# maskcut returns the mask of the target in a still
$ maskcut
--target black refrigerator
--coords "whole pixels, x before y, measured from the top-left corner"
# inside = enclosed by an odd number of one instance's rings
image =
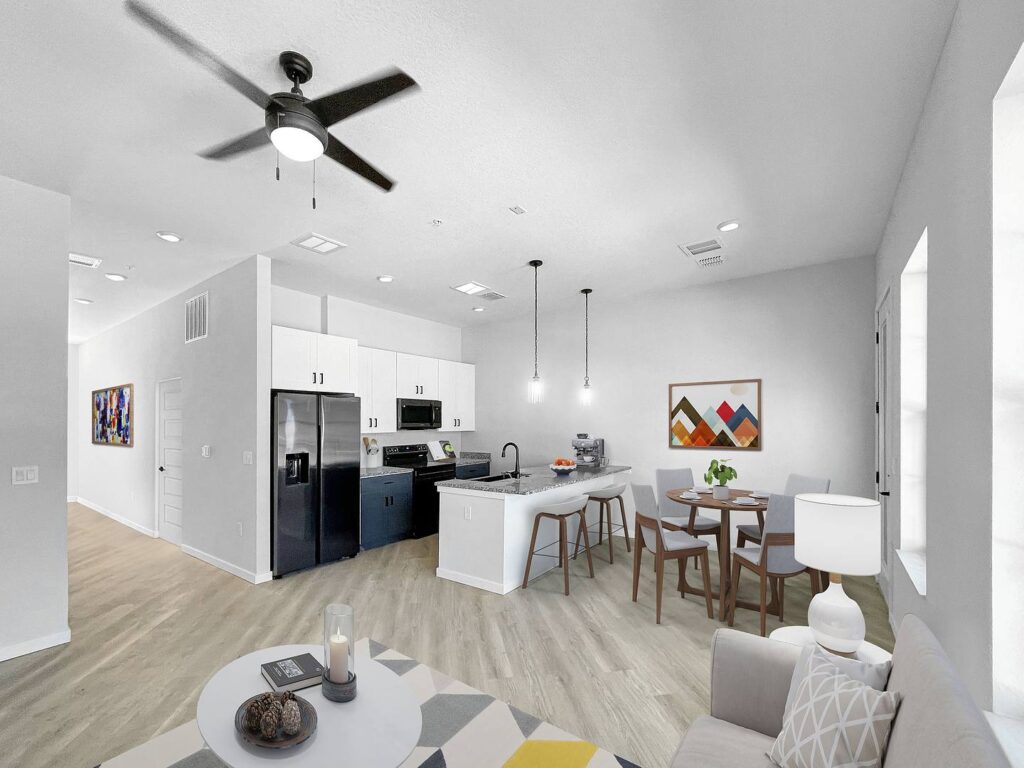
[[[272,564],[274,577],[358,554],[360,507],[359,483],[360,399],[351,395],[274,391],[272,395],[272,455],[274,459],[272,487]]]

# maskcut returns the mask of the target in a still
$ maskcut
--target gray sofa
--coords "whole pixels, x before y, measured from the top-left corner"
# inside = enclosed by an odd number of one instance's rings
[[[893,655],[893,667],[887,688],[902,694],[885,759],[886,768],[935,768],[942,765],[963,768],[1009,768],[1009,763],[980,710],[974,703],[933,634],[918,618],[908,615],[899,629]],[[721,768],[741,766],[772,767],[766,754],[780,730],[792,673],[801,652],[799,647],[728,629],[719,629],[713,638],[711,674],[711,715],[696,719],[687,732],[671,764],[672,768]]]

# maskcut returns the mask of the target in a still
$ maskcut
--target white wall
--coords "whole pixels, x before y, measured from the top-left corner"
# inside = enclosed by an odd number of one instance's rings
[[[922,617],[935,632],[981,707],[992,705],[993,680],[1002,670],[993,669],[992,640],[992,338],[992,100],[1024,37],[1024,5],[1017,0],[960,0],[895,197],[890,218],[878,253],[877,294],[879,301],[888,287],[898,293],[899,276],[922,231],[928,228],[928,317],[927,534],[927,597],[920,597],[898,560],[893,575],[891,610],[897,623],[909,611]],[[969,504],[964,504],[964,482],[972,484]],[[898,505],[898,489],[894,489],[891,511]]]
[[[70,206],[68,197],[0,176],[0,376],[0,398],[6,404],[0,437],[0,617],[0,661],[68,641],[67,507],[67,412],[64,405],[67,394],[68,242]],[[12,486],[12,466],[38,465],[38,484]]]
[[[323,332],[322,323],[321,297],[274,285],[271,289],[271,304],[272,324],[292,328],[314,332]]]
[[[571,455],[570,441],[578,431],[605,438],[610,461],[634,466],[632,482],[653,484],[654,468],[687,466],[702,475],[712,457],[729,457],[740,474],[735,487],[781,490],[791,471],[831,478],[833,491],[867,495],[873,492],[873,326],[874,262],[868,257],[710,285],[693,290],[678,288],[624,300],[594,292],[590,304],[590,374],[595,396],[589,409],[578,403],[584,374],[583,301],[569,289],[561,300],[566,309],[542,314],[540,328],[540,372],[546,393],[542,405],[527,404],[527,383],[533,371],[533,316],[464,330],[464,358],[477,365],[477,431],[464,436],[465,449],[497,452],[508,439],[520,444],[523,466],[547,464],[557,456]],[[667,387],[672,382],[762,378],[763,449],[759,451],[669,449]],[[497,459],[496,466],[512,465]]]
[[[78,455],[79,445],[78,432],[79,426],[78,415],[81,405],[78,395],[78,346],[70,343],[67,348],[68,359],[67,394],[67,497],[69,501],[77,500],[78,490]]]

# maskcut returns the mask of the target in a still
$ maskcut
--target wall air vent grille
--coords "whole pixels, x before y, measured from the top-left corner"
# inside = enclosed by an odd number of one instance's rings
[[[185,344],[206,338],[208,334],[208,292],[204,292],[186,301],[185,306]]]
[[[723,243],[717,239],[718,238],[679,246],[684,253],[692,258],[697,259],[702,256],[709,253],[723,249]]]
[[[475,298],[484,299],[490,301],[494,301],[506,298],[506,295],[502,294],[499,292],[492,290],[487,291],[476,295]]]
[[[79,266],[95,269],[102,263],[102,259],[97,258],[73,252],[69,252],[68,256],[69,260],[69,263]]]

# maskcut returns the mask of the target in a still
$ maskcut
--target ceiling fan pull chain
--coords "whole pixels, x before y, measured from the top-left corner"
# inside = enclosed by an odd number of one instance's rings
[[[316,162],[317,161],[313,160],[313,187],[312,206],[313,210],[316,210]]]
[[[276,180],[280,182],[280,152],[278,149],[276,152]],[[278,127],[280,127],[280,113],[278,113],[277,118]]]

